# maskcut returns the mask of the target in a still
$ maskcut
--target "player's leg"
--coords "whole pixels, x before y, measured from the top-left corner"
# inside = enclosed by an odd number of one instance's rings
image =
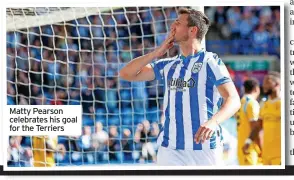
[[[162,166],[183,166],[187,164],[183,161],[183,157],[180,154],[178,150],[175,150],[160,146],[158,150],[157,157],[157,165]]]

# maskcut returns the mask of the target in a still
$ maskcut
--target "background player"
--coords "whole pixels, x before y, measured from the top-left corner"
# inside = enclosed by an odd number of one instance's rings
[[[260,94],[260,89],[258,80],[254,78],[250,78],[244,82],[244,89],[245,93],[241,101],[241,107],[237,115],[238,150],[238,157],[239,165],[257,165],[259,162],[261,151],[259,138],[257,138],[252,143],[250,139],[248,140],[251,130],[258,126],[258,122],[260,108],[259,104],[257,100]],[[249,147],[244,150],[243,151],[243,147],[246,143],[251,145]]]
[[[260,116],[259,126],[253,130],[247,143],[244,147],[244,150],[248,149],[251,142],[251,140],[255,140],[258,136],[260,130],[263,129],[263,136],[262,157],[262,161],[264,165],[281,165],[281,110],[280,87],[280,73],[276,72],[269,72],[269,74],[265,76],[263,83],[263,91],[268,97],[266,101],[261,103],[261,107]]]
[[[57,146],[57,137],[43,136],[34,136],[32,137],[33,143],[33,163],[34,167],[51,167],[55,166],[55,163],[54,154],[56,150]]]
[[[126,80],[133,81],[150,81],[156,78],[158,80],[164,79],[165,83],[164,110],[165,121],[163,131],[159,136],[159,140],[160,146],[157,159],[159,165],[217,165],[221,164],[222,158],[222,149],[220,149],[220,136],[219,124],[225,120],[229,119],[240,107],[240,100],[238,94],[226,68],[222,61],[213,53],[206,52],[201,49],[201,41],[208,30],[209,26],[209,19],[202,12],[190,9],[180,9],[178,19],[171,26],[171,31],[168,37],[159,48],[149,54],[136,58],[126,65],[120,72],[120,77]],[[180,45],[181,54],[173,58],[169,58],[157,61],[151,64],[152,60],[159,58],[167,52],[174,45],[174,41]],[[224,101],[222,108],[218,111],[219,105],[223,97]]]

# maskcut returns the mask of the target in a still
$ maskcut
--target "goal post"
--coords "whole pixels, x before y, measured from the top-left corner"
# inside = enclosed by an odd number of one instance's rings
[[[156,138],[159,133],[162,109],[163,91],[163,82],[128,82],[118,78],[118,70],[132,59],[150,52],[164,41],[169,30],[169,26],[177,17],[177,7],[119,7],[111,8],[83,7],[75,8],[65,7],[61,8],[39,7],[37,8],[6,8],[7,54],[7,103],[13,105],[70,105],[81,104],[83,108],[83,134],[78,137],[72,137],[62,136],[58,137],[58,149],[55,155],[56,166],[81,165],[90,164],[94,165],[115,163],[121,164],[132,163],[154,163],[156,159],[155,154],[157,150]],[[10,148],[13,148],[11,143],[19,142],[26,153],[19,152],[18,159],[11,155],[7,162],[11,166],[29,166],[32,158],[32,138],[28,137],[11,137]],[[171,57],[178,53],[178,47],[174,46],[167,55]],[[199,10],[204,11],[204,7],[192,7]],[[205,41],[202,41],[203,47],[205,47]],[[148,135],[143,133],[144,128]]]

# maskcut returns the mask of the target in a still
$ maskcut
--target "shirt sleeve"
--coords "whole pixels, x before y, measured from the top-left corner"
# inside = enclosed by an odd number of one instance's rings
[[[216,55],[213,55],[213,57],[209,58],[208,61],[208,76],[211,76],[214,84],[216,86],[218,86],[232,81],[229,73],[225,65],[221,59]]]
[[[260,107],[257,101],[253,101],[254,100],[250,101],[250,102],[247,107],[247,116],[250,122],[251,121],[257,121],[259,117]]]
[[[157,80],[161,80],[164,79],[164,71],[163,73],[164,67],[171,61],[167,59],[160,59],[162,60],[158,60],[151,63],[150,64],[153,69],[155,75],[155,79]]]

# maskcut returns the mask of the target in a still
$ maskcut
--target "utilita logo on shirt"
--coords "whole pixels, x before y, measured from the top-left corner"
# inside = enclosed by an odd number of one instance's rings
[[[169,80],[168,84],[169,90],[185,91],[184,87],[185,88],[191,88],[195,87],[195,80],[192,78],[188,79],[190,80],[185,81],[184,79],[180,78],[171,78],[173,79]]]

